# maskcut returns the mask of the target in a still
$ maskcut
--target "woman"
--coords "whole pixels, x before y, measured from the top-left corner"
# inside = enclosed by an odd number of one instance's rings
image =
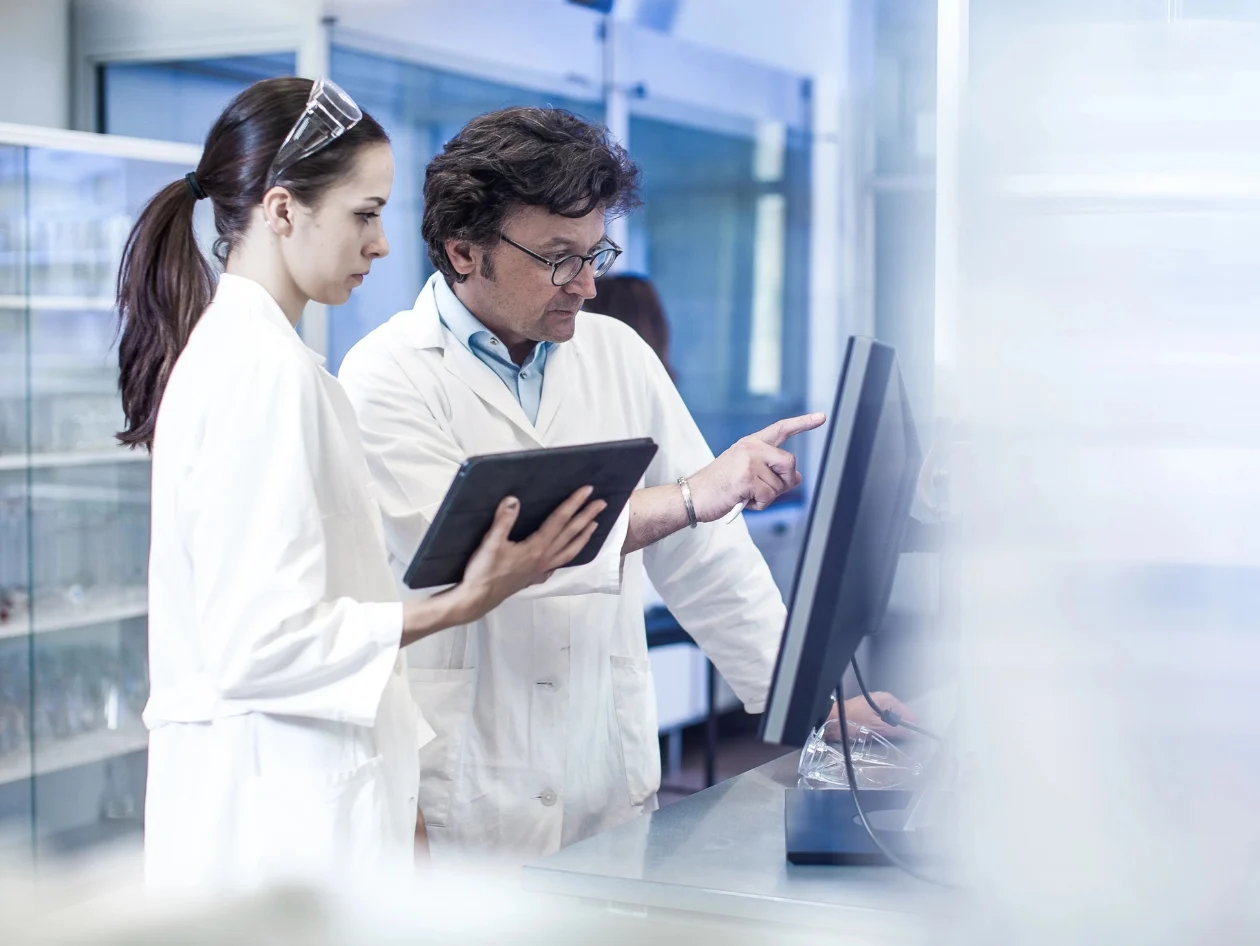
[[[119,277],[121,391],[127,422],[120,441],[153,450],[150,576],[150,698],[144,718],[151,731],[146,809],[146,875],[151,885],[244,886],[295,878],[323,880],[409,866],[417,820],[417,750],[432,734],[409,697],[401,648],[444,628],[470,622],[572,558],[592,533],[601,503],[585,505],[587,490],[573,496],[534,536],[517,544],[507,539],[516,515],[515,499],[505,500],[460,586],[433,597],[401,601],[386,555],[353,410],[339,385],[294,331],[307,301],[341,305],[388,248],[379,217],[393,183],[393,158],[384,129],[331,83],[290,78],[261,81],[240,94],[215,121],[196,172],[158,192],[142,213],[128,240]],[[201,198],[211,201],[218,238],[214,252],[226,270],[217,283],[193,236],[194,207]]]

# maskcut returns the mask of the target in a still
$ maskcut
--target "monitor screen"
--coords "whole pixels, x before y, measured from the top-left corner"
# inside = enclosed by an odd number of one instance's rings
[[[823,459],[766,711],[762,723],[762,738],[769,742],[801,745],[828,714],[831,696],[863,637],[879,630],[886,611],[922,459],[913,420],[894,350],[870,338],[849,338]]]

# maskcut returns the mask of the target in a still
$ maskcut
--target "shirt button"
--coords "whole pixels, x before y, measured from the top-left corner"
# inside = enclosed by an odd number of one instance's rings
[[[549,681],[538,681],[537,686],[545,690],[550,691],[554,690],[555,686],[553,682]]]
[[[557,800],[557,795],[549,789],[541,794],[540,799],[543,805],[547,807],[551,807],[554,806]]]
[[[492,338],[490,343],[496,347],[499,343],[497,339]]]
[[[528,370],[526,370],[521,372],[520,377],[523,379],[527,379],[529,378],[529,374]]]

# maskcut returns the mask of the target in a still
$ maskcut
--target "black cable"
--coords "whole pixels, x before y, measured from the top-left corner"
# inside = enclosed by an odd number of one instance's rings
[[[885,724],[892,727],[900,727],[939,742],[943,742],[942,738],[928,730],[905,720],[897,713],[889,709],[882,709],[877,705],[865,684],[855,656],[851,661],[855,677],[864,698],[868,705]]]
[[[932,876],[913,866],[889,849],[879,837],[870,824],[861,803],[848,735],[848,731],[842,690],[838,685],[837,716],[841,732],[841,739],[843,755],[850,793],[858,816],[869,837],[884,857],[892,864],[911,876],[930,884],[957,889],[961,886],[949,880]]]

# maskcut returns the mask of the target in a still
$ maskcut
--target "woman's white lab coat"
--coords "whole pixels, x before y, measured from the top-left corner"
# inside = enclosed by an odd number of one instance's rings
[[[742,520],[685,530],[643,552],[621,559],[628,513],[623,514],[598,559],[584,567],[562,569],[548,582],[516,596],[478,622],[428,639],[409,649],[411,690],[438,736],[422,753],[421,801],[435,855],[451,851],[538,856],[654,809],[660,777],[655,697],[647,654],[642,605],[642,565],[672,611],[704,648],[751,712],[765,701],[785,617],[782,599]],[[451,335],[438,320],[433,277],[412,309],[397,315],[353,348],[339,375],[356,409],[385,519],[386,538],[396,573],[404,571],[461,462],[469,455],[647,436],[660,446],[643,484],[670,484],[710,463],[713,456],[659,360],[629,327],[600,315],[580,314],[574,339],[550,349],[537,422],[532,425],[505,384]]]
[[[151,691],[144,718],[151,731],[146,809],[146,876],[151,885],[242,887],[281,880],[362,877],[375,870],[406,870],[412,862],[418,776],[417,746],[432,735],[409,696],[401,652],[402,606],[383,549],[379,519],[352,407],[317,355],[307,349],[270,295],[253,281],[226,274],[173,371],[159,412],[153,457],[149,635]]]

